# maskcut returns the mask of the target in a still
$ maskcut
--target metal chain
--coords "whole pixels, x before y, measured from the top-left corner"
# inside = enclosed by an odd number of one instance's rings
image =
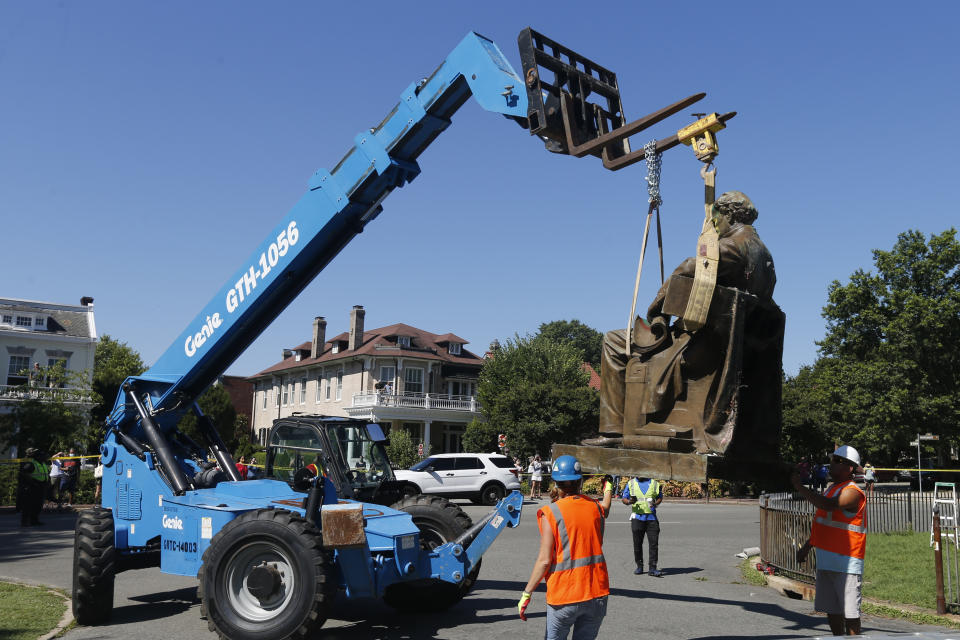
[[[661,156],[656,151],[656,140],[652,140],[644,146],[644,151],[647,170],[647,175],[645,179],[648,184],[648,203],[654,208],[658,208],[662,202],[659,189],[661,166]]]

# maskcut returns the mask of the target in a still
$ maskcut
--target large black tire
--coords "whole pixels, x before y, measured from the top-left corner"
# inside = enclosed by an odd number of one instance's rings
[[[208,621],[208,628],[228,640],[256,640],[306,637],[325,623],[336,589],[332,561],[328,553],[323,550],[320,532],[301,516],[282,509],[262,509],[245,513],[228,523],[215,535],[203,556],[203,563],[198,574],[202,614]],[[270,585],[258,596],[251,591],[249,579],[255,567],[260,578],[267,577]]]
[[[419,495],[405,498],[391,507],[409,513],[420,531],[421,548],[430,550],[455,539],[472,526],[471,518],[456,505],[439,496]],[[480,562],[459,585],[434,579],[401,582],[390,586],[385,590],[384,601],[389,605],[401,611],[427,612],[442,611],[459,602],[472,588],[479,574]]]
[[[421,494],[420,488],[416,485],[412,483],[406,483],[402,485],[401,490],[403,499],[413,498]]]
[[[82,625],[95,625],[107,622],[112,615],[117,557],[114,545],[114,524],[112,511],[96,507],[92,509],[81,511],[76,520],[74,553],[72,606],[73,614],[78,623]]]
[[[491,506],[495,505],[503,498],[506,493],[506,490],[503,484],[495,481],[492,481],[483,486],[480,492],[479,497],[480,503],[486,506]]]

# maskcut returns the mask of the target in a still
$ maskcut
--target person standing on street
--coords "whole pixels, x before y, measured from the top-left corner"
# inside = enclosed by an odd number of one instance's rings
[[[241,455],[239,459],[235,464],[235,466],[242,480],[248,480],[248,465],[247,467],[245,456]]]
[[[861,627],[860,614],[862,579],[866,542],[866,496],[853,480],[856,471],[860,464],[860,456],[854,448],[844,444],[833,453],[829,470],[833,482],[822,496],[803,486],[797,473],[793,474],[791,481],[798,494],[816,508],[810,537],[797,552],[798,563],[804,563],[811,548],[816,548],[817,556],[815,609],[827,614],[830,627],[833,635],[859,635]]]
[[[636,568],[633,574],[640,575],[644,573],[643,552],[643,544],[645,535],[649,541],[648,554],[649,576],[662,577],[664,573],[658,569],[658,546],[660,527],[655,508],[663,501],[662,485],[656,479],[636,477],[630,480],[625,487],[620,497],[623,504],[631,506],[632,514],[630,519]]]
[[[44,504],[49,475],[49,466],[43,462],[39,452],[36,448],[30,447],[25,452],[27,460],[20,464],[19,476],[23,489],[21,516],[21,527],[43,525],[38,518]]]
[[[76,453],[74,448],[70,448],[68,454],[69,458],[62,463],[62,467],[63,471],[60,480],[60,489],[58,503],[59,507],[65,493],[67,496],[67,507],[70,508],[75,500],[75,493],[77,488],[80,465],[76,457]]]
[[[541,537],[539,551],[528,582],[517,605],[521,620],[526,620],[526,611],[534,591],[542,580],[546,577],[546,640],[566,640],[572,628],[574,640],[591,640],[596,638],[606,612],[609,592],[609,576],[602,548],[605,521],[609,514],[613,495],[612,478],[605,478],[599,503],[581,493],[582,476],[580,463],[571,455],[562,455],[554,461],[551,474],[558,492],[558,500],[540,508],[536,514]]]
[[[876,480],[876,472],[874,467],[873,467],[868,460],[863,467],[864,473],[865,491],[868,500],[872,500],[873,496],[874,487]]]
[[[530,493],[530,501],[541,499],[541,491],[543,464],[539,455],[540,454],[536,454],[533,459],[528,470],[531,474]]]
[[[58,510],[61,506],[62,498],[61,489],[61,477],[63,474],[61,457],[64,455],[62,451],[58,451],[51,459],[51,463],[48,468],[49,485],[45,491],[45,497],[56,504]]]

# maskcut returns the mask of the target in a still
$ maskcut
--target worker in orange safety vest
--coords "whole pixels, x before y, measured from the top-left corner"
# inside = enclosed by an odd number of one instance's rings
[[[580,463],[573,456],[563,455],[554,460],[551,476],[559,492],[558,500],[538,510],[537,515],[541,538],[538,555],[529,580],[517,605],[521,620],[526,620],[526,610],[533,592],[545,576],[547,588],[546,640],[565,640],[572,628],[577,640],[591,640],[596,637],[605,614],[609,592],[609,578],[602,547],[605,521],[609,514],[614,490],[612,478],[606,477],[601,487],[602,499],[598,502],[582,494],[582,476]]]
[[[862,578],[866,544],[866,495],[855,483],[854,476],[860,465],[860,455],[852,446],[841,446],[832,454],[829,473],[833,482],[822,495],[804,487],[798,473],[794,472],[791,481],[799,495],[816,507],[810,538],[797,551],[797,562],[805,562],[810,549],[815,547],[817,563],[815,609],[827,614],[830,627],[834,635],[858,635],[861,629],[860,614]]]

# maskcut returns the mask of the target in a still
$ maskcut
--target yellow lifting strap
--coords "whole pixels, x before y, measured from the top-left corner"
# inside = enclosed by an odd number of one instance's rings
[[[701,168],[700,174],[704,181],[705,195],[705,216],[695,255],[696,261],[694,280],[686,308],[679,325],[686,331],[695,331],[703,327],[706,321],[715,286],[719,262],[719,237],[713,221],[712,209],[715,201],[715,184],[716,168],[712,168],[712,161],[720,151],[714,134],[726,127],[717,114],[713,113],[702,117],[694,123],[678,131],[677,136],[681,143],[691,146],[698,160],[707,164]]]
[[[696,331],[705,325],[716,281],[719,264],[719,236],[713,222],[712,209],[715,198],[715,184],[716,168],[703,167],[700,174],[704,180],[705,194],[704,202],[705,216],[695,255],[696,265],[693,285],[681,323],[682,328],[686,331]]]

